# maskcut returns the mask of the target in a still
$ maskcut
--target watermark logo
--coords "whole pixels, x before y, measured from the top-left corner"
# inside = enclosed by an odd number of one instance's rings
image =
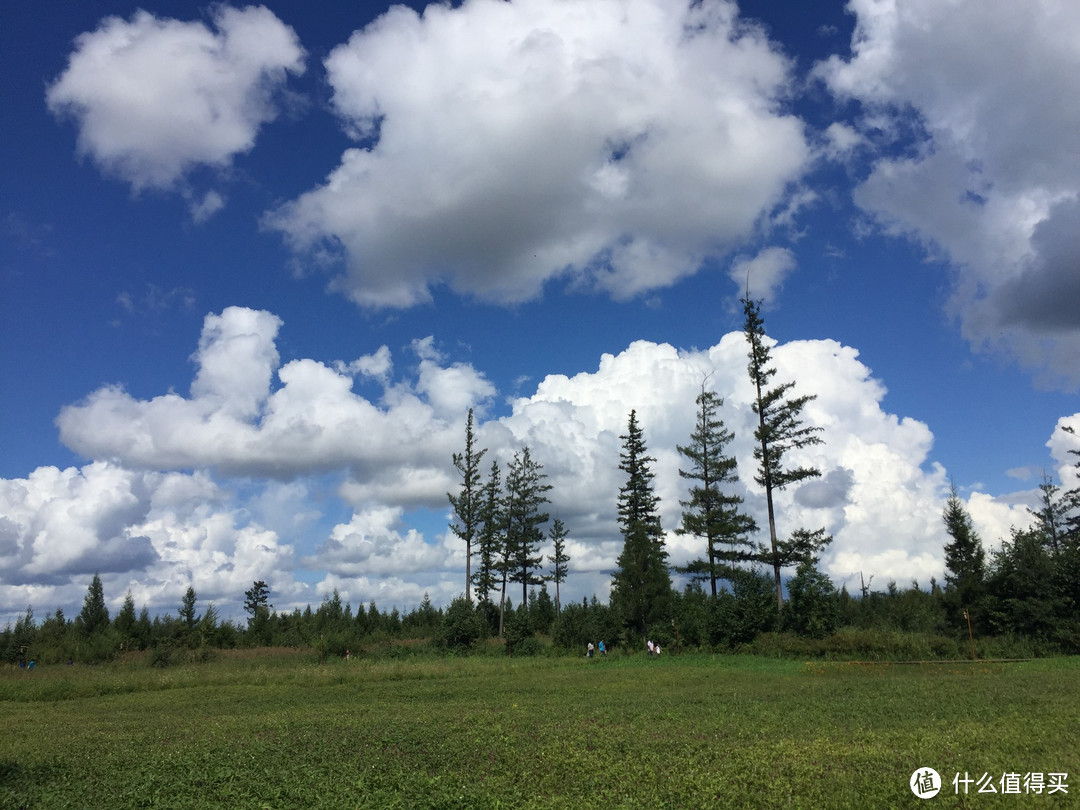
[[[976,793],[1011,794],[1021,795],[1032,794],[1068,794],[1067,772],[1030,772],[1008,771],[1000,774],[985,772],[979,777],[966,771],[962,773],[957,772],[951,781],[956,795]],[[913,794],[920,799],[929,799],[937,796],[944,786],[942,778],[934,768],[920,767],[910,775],[909,786]]]
[[[921,799],[927,799],[935,797],[941,789],[942,781],[938,772],[932,768],[921,767],[911,774],[909,785],[914,795]]]

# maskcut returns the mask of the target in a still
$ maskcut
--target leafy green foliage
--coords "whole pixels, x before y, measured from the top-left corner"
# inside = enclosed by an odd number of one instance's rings
[[[1057,639],[1061,628],[1070,626],[1076,619],[1072,605],[1062,587],[1062,582],[1055,569],[1055,558],[1046,545],[1043,533],[1035,529],[1013,532],[1011,538],[993,553],[987,584],[988,622],[994,633],[1013,634],[1044,642]]]
[[[757,570],[736,569],[732,574],[732,590],[721,594],[716,601],[711,623],[711,638],[714,644],[719,644],[734,648],[751,642],[759,635],[776,629],[779,621],[771,579]]]
[[[451,602],[445,613],[441,625],[439,638],[441,645],[447,649],[460,652],[468,650],[485,635],[485,622],[470,600],[464,596],[459,596]]]
[[[823,638],[833,633],[837,628],[839,615],[838,594],[835,587],[826,575],[819,570],[811,558],[800,563],[794,576],[788,583],[789,598],[784,610],[783,621],[785,627],[798,635],[813,638]]]

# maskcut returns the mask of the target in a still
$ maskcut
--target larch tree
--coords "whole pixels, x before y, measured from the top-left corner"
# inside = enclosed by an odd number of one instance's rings
[[[189,586],[185,593],[178,611],[180,620],[185,630],[189,631],[193,630],[199,618],[196,611],[197,595],[193,586]]]
[[[783,609],[781,570],[785,563],[783,550],[777,536],[774,495],[789,485],[820,476],[822,472],[814,467],[786,467],[784,463],[787,452],[822,443],[820,428],[804,425],[802,410],[816,396],[789,397],[795,382],[788,382],[770,387],[776,370],[771,361],[771,351],[765,340],[764,322],[760,312],[761,302],[746,298],[742,299],[744,309],[744,333],[749,345],[748,373],[755,392],[752,408],[757,417],[754,456],[758,464],[755,480],[765,490],[770,542],[767,558],[772,567],[777,607]]]
[[[1067,533],[1070,505],[1067,496],[1062,495],[1061,488],[1054,483],[1051,477],[1044,472],[1043,482],[1039,486],[1039,510],[1028,508],[1028,513],[1034,518],[1036,527],[1043,534],[1044,542],[1054,555],[1055,559],[1059,557]]]
[[[567,566],[570,559],[565,549],[565,544],[567,536],[567,531],[564,524],[559,518],[555,518],[549,530],[549,538],[553,544],[553,554],[547,557],[552,566],[552,572],[549,578],[555,583],[555,611],[557,618],[561,613],[560,584],[565,581],[567,574]]]
[[[1073,480],[1077,484],[1066,491],[1061,499],[1063,526],[1059,541],[1057,568],[1064,592],[1076,607],[1080,609],[1080,460],[1074,464]],[[1072,426],[1065,425],[1061,428],[1075,440],[1077,438],[1075,430]],[[1080,447],[1073,447],[1067,451],[1071,456],[1080,457]]]
[[[472,573],[471,566],[474,553],[473,544],[482,521],[483,500],[480,463],[486,449],[475,450],[474,413],[470,407],[467,418],[464,453],[454,453],[452,457],[453,463],[461,478],[461,487],[457,496],[447,493],[456,520],[450,524],[450,529],[464,541],[466,549],[465,595],[471,602]]]
[[[472,577],[479,604],[490,604],[492,594],[500,584],[499,564],[503,554],[502,538],[505,527],[503,512],[501,481],[501,471],[497,461],[493,460],[487,481],[484,485],[481,512],[481,521],[477,541],[477,554],[478,566]]]
[[[514,457],[507,470],[505,507],[506,527],[505,540],[509,565],[509,581],[522,584],[521,606],[527,604],[529,586],[542,584],[543,580],[540,570],[543,563],[543,556],[539,550],[543,540],[543,534],[540,527],[548,521],[549,515],[541,510],[549,501],[546,493],[553,487],[545,483],[546,476],[541,465],[533,459],[529,447],[525,446]]]
[[[1080,547],[1080,459],[1074,465],[1074,480],[1077,481],[1077,485],[1067,490],[1062,497],[1062,502],[1064,514],[1064,526],[1063,539],[1066,544],[1074,550]],[[1068,425],[1063,425],[1062,430],[1075,440],[1078,438],[1075,429]],[[1080,457],[1080,447],[1074,447],[1066,451],[1073,456]]]
[[[657,498],[653,486],[654,475],[648,465],[655,460],[648,455],[641,428],[637,422],[636,411],[632,410],[629,416],[627,433],[621,436],[623,448],[620,454],[620,468],[628,478],[618,494],[618,521],[624,543],[612,581],[611,604],[621,616],[627,629],[641,637],[646,637],[649,627],[667,617],[671,599],[671,584]]]
[[[724,401],[716,394],[706,390],[703,383],[701,392],[696,398],[697,411],[695,425],[688,446],[677,445],[678,451],[688,463],[689,470],[679,469],[680,476],[693,482],[689,500],[680,502],[684,508],[681,527],[676,532],[705,539],[705,557],[690,562],[679,570],[693,575],[709,577],[713,599],[717,597],[717,582],[738,563],[752,558],[752,543],[748,535],[758,529],[753,518],[741,511],[742,497],[725,492],[722,488],[738,482],[737,459],[725,454],[726,446],[734,437],[717,414]]]

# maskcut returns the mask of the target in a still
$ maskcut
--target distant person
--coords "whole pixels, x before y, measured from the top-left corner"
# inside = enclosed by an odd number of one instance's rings
[[[590,641],[587,645],[587,657],[591,659],[594,655],[594,644]]]
[[[661,653],[661,648],[659,644],[655,644],[655,653],[658,657]]]
[[[648,640],[647,643],[648,655],[655,655],[655,648],[653,640]]]
[[[606,646],[605,645],[605,641],[601,640],[598,646],[599,652],[601,656],[606,656],[607,652]]]

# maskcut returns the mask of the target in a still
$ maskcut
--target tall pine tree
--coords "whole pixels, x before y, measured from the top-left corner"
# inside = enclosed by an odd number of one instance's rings
[[[618,521],[624,542],[612,583],[611,604],[621,616],[628,631],[643,639],[651,627],[667,618],[671,599],[671,585],[657,499],[653,487],[653,475],[648,464],[656,460],[648,456],[642,431],[637,422],[636,411],[632,410],[629,416],[627,433],[622,436],[623,448],[620,454],[620,468],[628,478],[618,494]]]
[[[737,563],[751,558],[751,542],[748,535],[757,529],[755,521],[740,510],[743,498],[724,492],[720,487],[738,482],[736,458],[725,455],[725,448],[734,437],[717,414],[723,401],[716,393],[705,390],[704,385],[695,402],[698,407],[695,425],[688,445],[676,447],[689,464],[690,470],[679,469],[680,476],[695,482],[690,491],[690,500],[680,502],[684,508],[681,527],[676,531],[705,539],[706,557],[689,562],[681,571],[710,578],[712,598],[717,597],[717,580],[723,578]]]
[[[543,534],[540,527],[549,520],[549,514],[540,510],[549,502],[546,494],[552,487],[545,483],[546,476],[541,465],[532,458],[530,448],[526,445],[514,457],[507,471],[506,488],[506,533],[505,540],[508,552],[509,568],[509,580],[522,585],[521,605],[527,605],[528,586],[541,584],[543,580],[540,570],[544,560],[539,548],[543,541]]]
[[[102,583],[99,575],[95,572],[84,600],[84,605],[76,620],[76,625],[82,635],[87,636],[102,632],[108,629],[110,625],[110,618],[104,597]]]
[[[475,450],[474,421],[474,412],[470,407],[467,418],[464,453],[454,453],[451,459],[462,480],[459,495],[447,494],[454,513],[455,520],[449,528],[464,541],[466,553],[465,596],[471,602],[472,573],[471,566],[474,553],[473,544],[482,521],[482,485],[480,477],[480,463],[486,449]]]
[[[959,624],[965,611],[978,613],[984,594],[986,573],[985,550],[968,513],[964,508],[956,489],[953,485],[942,516],[950,540],[944,545],[945,567],[945,603],[952,625]]]
[[[560,584],[565,581],[567,574],[567,566],[570,559],[565,550],[565,544],[567,533],[565,526],[559,518],[555,518],[549,531],[549,538],[553,544],[553,555],[548,555],[548,560],[552,565],[552,572],[549,579],[555,583],[555,608],[556,616],[561,615]]]
[[[478,602],[482,605],[491,603],[491,595],[500,584],[499,563],[503,554],[503,545],[502,540],[505,523],[503,512],[501,481],[501,472],[497,461],[493,460],[488,478],[483,489],[480,530],[477,539],[477,553],[478,565],[473,577]]]
[[[760,314],[761,301],[753,301],[747,297],[741,300],[744,306],[744,333],[749,345],[748,372],[756,393],[752,408],[758,418],[754,456],[759,465],[755,481],[765,489],[770,546],[767,558],[773,567],[774,586],[778,610],[783,608],[781,569],[785,562],[777,536],[774,494],[791,484],[822,475],[815,467],[784,467],[784,456],[790,451],[821,443],[820,428],[804,426],[801,411],[815,396],[788,397],[795,382],[788,382],[769,388],[776,370],[771,364],[771,351],[765,340],[764,322]]]

